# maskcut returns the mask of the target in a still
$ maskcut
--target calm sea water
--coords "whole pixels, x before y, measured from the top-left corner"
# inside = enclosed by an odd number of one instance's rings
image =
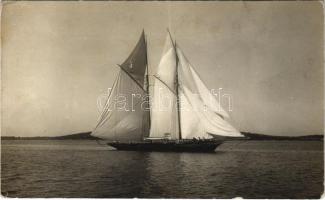
[[[1,154],[2,158],[1,165],[1,187],[2,195],[12,197],[125,197],[154,198],[159,197],[172,198],[231,198],[240,196],[247,198],[319,198],[323,190],[323,143],[319,141],[262,141],[226,142],[217,149],[215,153],[173,153],[145,152],[130,152],[116,151],[106,146],[99,145],[94,141],[78,141],[68,140],[62,141],[3,140],[1,147]]]

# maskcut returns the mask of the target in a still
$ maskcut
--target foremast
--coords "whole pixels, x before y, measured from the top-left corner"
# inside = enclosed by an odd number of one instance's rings
[[[149,70],[148,53],[148,46],[147,37],[145,33],[144,35],[145,43],[146,55],[145,53],[146,61],[146,90],[148,106],[149,107],[148,111],[148,115],[149,121],[148,120],[149,127],[147,131],[149,132],[147,133],[145,133],[147,137],[148,135],[149,137],[149,133],[151,126],[151,118],[150,101],[150,93],[149,88],[150,90],[149,74]],[[143,31],[144,33],[144,30]]]

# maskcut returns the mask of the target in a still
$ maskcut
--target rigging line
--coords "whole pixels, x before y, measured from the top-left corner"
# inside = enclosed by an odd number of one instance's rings
[[[111,115],[107,116],[109,115],[107,115],[101,122],[98,126],[99,127],[105,124],[106,122],[107,121],[113,117],[115,116]]]
[[[117,83],[117,81],[119,77],[120,71],[119,73],[115,79],[111,90],[109,94],[105,103],[105,105],[100,117],[99,118],[98,122],[96,126],[93,131],[100,125],[104,118],[104,115],[106,115],[108,109],[105,108],[108,107],[107,105],[111,95],[112,95],[113,91],[114,88]]]
[[[100,121],[99,121],[97,126],[101,123],[109,110],[109,105],[110,107],[109,101],[111,97],[111,96],[114,92],[117,89],[115,88],[118,81],[120,77],[120,72],[119,72],[116,78],[113,86],[108,97],[107,98],[105,104],[104,109],[101,116]]]
[[[166,86],[172,93],[176,95],[176,93],[164,82],[157,76],[155,75],[152,76],[154,77]]]
[[[110,106],[109,101],[111,96],[115,90],[115,87],[120,77],[120,70],[114,82],[113,87],[112,87],[109,95],[107,99],[106,100],[103,112],[102,111],[102,115],[106,115],[109,107]]]
[[[145,92],[147,92],[145,90],[137,80],[128,72],[124,69],[121,65],[117,64],[123,72],[124,72],[138,85],[141,89],[142,90]]]
[[[105,105],[101,114],[98,119],[98,123],[97,124],[93,130],[94,131],[98,126],[103,119],[103,118],[105,111],[105,110],[107,106],[106,106],[109,99],[113,91],[112,91],[116,83],[119,76],[120,75],[117,75],[113,83],[112,89],[109,94],[109,95],[106,100]],[[105,66],[104,64],[103,66]]]

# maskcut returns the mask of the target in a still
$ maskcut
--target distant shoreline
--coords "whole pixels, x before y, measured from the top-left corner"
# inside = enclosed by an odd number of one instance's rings
[[[79,133],[61,136],[47,137],[40,136],[36,137],[26,137],[6,136],[1,136],[1,140],[72,140],[102,140],[101,138],[95,137],[91,135],[91,132],[82,132],[84,133]],[[306,141],[323,141],[323,135],[316,135],[296,136],[275,136],[259,134],[255,133],[243,132],[242,133],[246,138],[248,140],[285,140]],[[234,140],[233,138],[230,140]]]
[[[261,134],[245,132],[241,132],[247,139],[252,140],[287,140],[304,141],[323,141],[323,135],[313,135],[295,136],[274,136]]]
[[[79,133],[67,135],[61,136],[46,137],[42,136],[30,137],[25,137],[7,136],[1,136],[1,140],[69,140],[67,139],[72,140],[70,139],[77,140],[103,140],[100,138],[98,138],[91,135],[91,132],[82,132],[84,133]]]

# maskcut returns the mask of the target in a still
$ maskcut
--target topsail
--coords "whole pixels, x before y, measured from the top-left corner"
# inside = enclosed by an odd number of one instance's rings
[[[142,87],[144,87],[145,79],[145,75],[147,64],[147,50],[145,38],[144,31],[143,31],[139,40],[134,49],[127,59],[120,66],[122,70],[129,74],[131,78]]]

